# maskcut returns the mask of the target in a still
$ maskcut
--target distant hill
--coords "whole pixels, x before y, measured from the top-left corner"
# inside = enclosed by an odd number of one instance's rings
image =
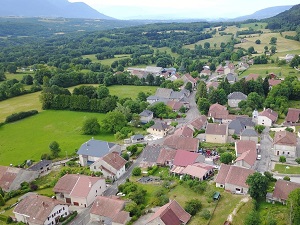
[[[266,8],[261,10],[257,11],[254,13],[250,15],[243,16],[232,19],[229,21],[243,21],[251,19],[255,19],[259,20],[272,17],[277,15],[283,12],[292,8],[294,6],[290,5],[286,5],[288,6],[278,6]]]
[[[271,29],[279,29],[292,30],[296,30],[297,26],[299,26],[300,24],[300,4],[293,6],[292,8],[287,11],[281,13],[271,18],[265,20],[267,23],[268,21],[268,28]]]
[[[0,0],[0,17],[14,16],[23,17],[53,17],[76,18],[81,18],[102,19],[113,20],[114,18],[105,15],[92,8],[85,3],[79,2],[72,3],[67,0]]]

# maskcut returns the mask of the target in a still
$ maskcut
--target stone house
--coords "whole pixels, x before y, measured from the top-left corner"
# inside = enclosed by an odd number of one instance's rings
[[[276,132],[275,135],[273,142],[274,148],[274,154],[278,156],[282,156],[281,155],[288,157],[297,157],[297,153],[296,149],[297,145],[297,138],[296,134],[291,132],[285,131],[278,131],[280,132]]]

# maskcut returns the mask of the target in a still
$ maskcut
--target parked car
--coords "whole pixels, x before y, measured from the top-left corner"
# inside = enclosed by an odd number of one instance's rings
[[[257,155],[257,160],[261,160],[261,155]]]

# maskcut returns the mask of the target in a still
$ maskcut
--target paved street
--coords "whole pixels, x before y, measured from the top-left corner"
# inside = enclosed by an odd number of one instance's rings
[[[269,128],[265,128],[265,129],[261,135],[260,150],[261,160],[257,160],[256,169],[257,171],[261,172],[270,171],[271,161],[271,156],[273,155],[272,146],[272,141],[269,135]]]

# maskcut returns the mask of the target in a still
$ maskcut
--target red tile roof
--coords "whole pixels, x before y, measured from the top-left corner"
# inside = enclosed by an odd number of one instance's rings
[[[271,86],[272,87],[277,85],[281,83],[283,81],[280,80],[270,79],[268,80],[269,82],[269,86]]]
[[[226,183],[242,187],[248,187],[248,184],[247,186],[246,181],[249,175],[254,173],[255,171],[250,169],[242,168],[244,167],[233,166],[231,165],[225,181],[225,183]]]
[[[253,167],[256,161],[257,155],[256,149],[255,151],[253,151],[249,150],[241,154],[241,156],[239,156],[236,160],[236,162],[240,161],[244,161],[249,165],[252,167],[252,165]]]
[[[60,178],[53,189],[54,192],[59,193],[64,193],[74,197],[87,197],[90,191],[94,184],[100,180],[103,180],[103,178],[87,176],[86,175],[72,174],[67,174]]]
[[[186,125],[185,126],[178,128],[174,133],[174,135],[185,137],[193,137],[193,132],[194,134],[193,130]]]
[[[177,151],[172,149],[161,149],[160,153],[157,160],[157,164],[163,165],[168,161],[173,161],[175,157]]]
[[[26,216],[28,222],[34,224],[44,224],[54,208],[58,205],[68,205],[64,203],[55,199],[54,199],[44,196],[33,194],[26,197],[21,201],[18,204],[15,208],[13,212],[16,213],[21,214]]]
[[[190,137],[181,137],[176,135],[172,135],[170,136],[169,136],[164,140],[163,145],[164,145],[170,148],[176,149],[180,149],[195,152],[193,151],[197,151],[199,147],[199,139],[194,138]]]
[[[252,151],[256,151],[256,143],[254,141],[248,140],[240,140],[235,143],[235,146],[236,154],[239,155],[250,150]]]
[[[276,122],[278,118],[278,113],[273,110],[269,108],[266,109],[260,113],[259,112],[259,116],[264,116],[268,118],[274,122]]]
[[[220,124],[208,123],[206,129],[206,134],[215,135],[225,135],[227,134],[227,130],[228,128],[226,124]]]
[[[124,167],[127,161],[123,158],[117,153],[116,152],[112,152],[110,153],[109,153],[102,158],[103,162],[104,161],[112,167],[117,170],[119,170]],[[99,160],[101,160],[100,158]]]
[[[185,74],[182,78],[187,80],[192,83],[197,83],[197,80],[191,76],[191,75],[187,73],[188,74]]]
[[[273,197],[283,200],[287,200],[289,193],[294,190],[298,188],[300,188],[300,184],[288,181],[282,180],[278,179],[280,180],[277,180],[273,194]]]
[[[124,201],[120,199],[116,199],[111,197],[99,196],[98,196],[94,202],[91,208],[90,213],[93,214],[110,218],[111,219],[115,218],[118,213],[123,210],[123,209],[125,205],[125,201]]]
[[[200,116],[199,117],[195,119],[190,123],[193,128],[199,130],[203,129],[201,128],[204,127],[207,122],[207,120],[206,116],[202,115]]]
[[[296,146],[297,144],[297,139],[296,134],[291,132],[285,131],[280,131],[275,133],[274,142],[274,144],[281,145]]]
[[[174,110],[178,111],[184,104],[182,102],[174,101],[168,101],[167,104],[172,110]]]
[[[218,183],[225,185],[226,183],[242,187],[248,187],[247,183],[246,185],[246,180],[251,173],[252,175],[255,171],[253,170],[240,167],[231,165],[221,164],[221,166],[216,178],[215,177],[215,182]]]
[[[112,222],[122,224],[126,224],[127,220],[128,222],[130,218],[130,213],[125,211],[119,211],[121,212],[117,213],[112,221]]]
[[[162,219],[165,225],[176,225],[185,224],[190,220],[191,216],[191,215],[184,210],[175,200],[172,200],[172,201],[158,209],[155,213],[155,214],[151,216],[151,217],[146,224],[150,223],[150,222],[159,217]]]
[[[216,103],[212,105],[211,105],[209,109],[208,116],[213,118],[222,119],[228,118],[227,117],[229,113],[226,107],[221,105],[217,103]]]
[[[300,111],[300,109],[290,108],[289,107],[288,112],[286,118],[286,122],[288,122],[295,123],[299,121]]]
[[[186,166],[194,164],[199,156],[199,154],[198,153],[190,152],[183,150],[177,150],[176,153],[173,164],[176,166]]]

